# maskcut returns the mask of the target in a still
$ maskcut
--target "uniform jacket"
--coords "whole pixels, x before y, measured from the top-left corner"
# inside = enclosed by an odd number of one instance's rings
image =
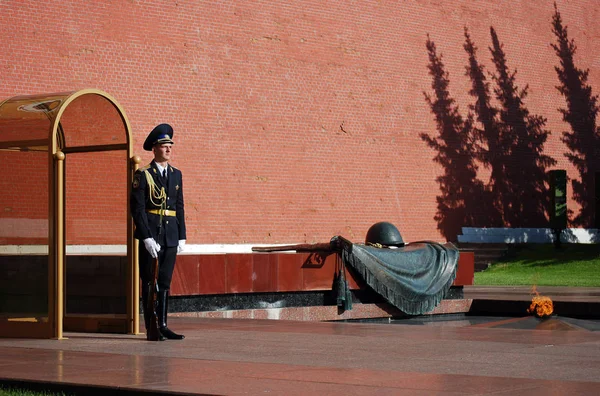
[[[186,233],[182,176],[181,171],[168,164],[167,168],[168,174],[168,185],[165,185],[153,160],[149,165],[137,170],[134,176],[130,200],[130,208],[135,226],[134,237],[140,240],[152,237],[163,247],[177,247],[179,240],[186,239]],[[176,212],[176,216],[162,216],[162,224],[161,235],[159,238],[160,220],[160,215],[147,212],[153,210],[161,209],[160,202],[151,200],[151,190],[145,173],[148,173],[158,188],[164,187],[167,196],[165,209]]]

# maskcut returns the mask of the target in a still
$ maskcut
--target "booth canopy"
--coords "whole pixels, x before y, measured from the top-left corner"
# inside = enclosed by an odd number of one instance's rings
[[[0,106],[0,150],[35,151],[48,151],[53,155],[59,150],[65,152],[86,151],[127,150],[131,139],[128,123],[121,108],[111,96],[99,90],[88,89],[72,92],[25,96],[17,96],[4,101]]]

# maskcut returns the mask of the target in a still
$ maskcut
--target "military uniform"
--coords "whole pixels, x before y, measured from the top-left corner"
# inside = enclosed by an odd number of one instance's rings
[[[167,163],[166,168],[166,177],[161,174],[154,159],[150,164],[137,170],[134,175],[130,198],[130,210],[135,226],[134,236],[139,240],[139,262],[140,276],[142,283],[142,298],[145,323],[147,331],[152,312],[147,312],[149,294],[156,292],[158,305],[156,309],[160,334],[159,340],[168,339],[184,339],[182,335],[175,334],[167,328],[168,297],[178,249],[182,241],[186,241],[186,233],[182,176],[181,171]],[[157,144],[172,144],[173,130],[168,124],[160,124],[148,136],[144,144],[144,149],[150,151]],[[158,267],[157,291],[153,290],[153,274],[154,260],[145,243],[150,238],[160,246],[158,253]]]
[[[143,282],[151,279],[152,258],[145,248],[142,241],[147,238],[153,238],[161,247],[160,254],[164,250],[166,254],[159,255],[159,275],[158,279],[159,289],[169,289],[175,262],[176,251],[180,240],[186,239],[186,232],[184,210],[184,201],[182,185],[182,172],[171,165],[167,165],[167,181],[162,177],[154,161],[148,165],[137,170],[134,176],[130,203],[132,216],[136,227],[134,235],[140,242],[140,275]],[[153,189],[164,189],[164,204],[160,195],[153,197]],[[144,261],[142,256],[147,256]]]

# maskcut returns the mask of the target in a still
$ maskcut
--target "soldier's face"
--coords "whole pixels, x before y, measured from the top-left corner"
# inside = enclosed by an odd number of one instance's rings
[[[172,144],[168,143],[165,144],[157,145],[156,144],[153,148],[154,155],[157,162],[163,162],[171,160]]]

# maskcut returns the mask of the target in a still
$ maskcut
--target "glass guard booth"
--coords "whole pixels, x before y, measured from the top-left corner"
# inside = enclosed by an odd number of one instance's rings
[[[122,333],[137,334],[139,330],[139,288],[136,245],[133,238],[133,225],[128,212],[130,186],[138,160],[132,158],[132,138],[129,123],[123,110],[111,96],[99,90],[87,89],[75,92],[13,97],[0,103],[0,162],[3,166],[0,200],[0,337],[63,338],[63,331]]]

